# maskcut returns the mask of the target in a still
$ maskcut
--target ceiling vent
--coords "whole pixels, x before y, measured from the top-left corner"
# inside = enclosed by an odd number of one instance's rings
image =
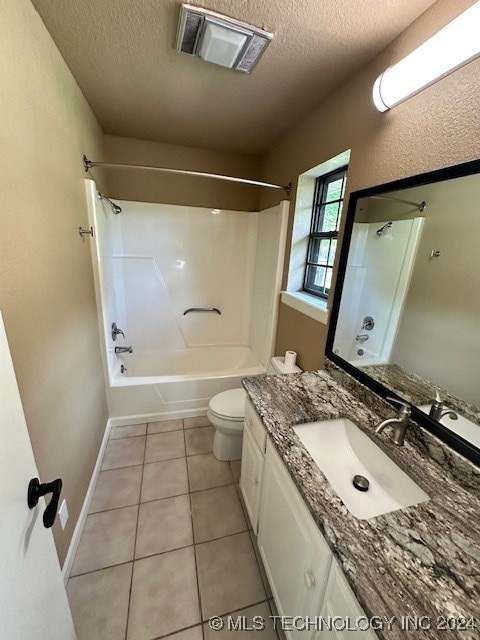
[[[205,9],[182,3],[177,37],[176,50],[200,58],[206,61],[246,73],[250,73],[272,39],[274,35],[263,30]]]

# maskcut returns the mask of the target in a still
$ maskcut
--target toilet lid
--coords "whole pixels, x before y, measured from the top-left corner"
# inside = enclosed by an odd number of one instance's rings
[[[211,411],[218,415],[232,418],[243,419],[245,415],[245,410],[246,392],[242,389],[235,389],[222,392],[214,396],[210,401],[209,406]]]

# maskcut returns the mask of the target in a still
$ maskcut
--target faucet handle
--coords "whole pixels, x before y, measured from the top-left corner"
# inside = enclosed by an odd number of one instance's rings
[[[122,335],[124,339],[125,337],[124,331],[117,327],[117,325],[114,321],[111,326],[111,330],[112,340],[116,342],[117,335]]]
[[[390,396],[386,396],[386,400],[390,401],[396,404],[400,407],[400,411],[402,415],[407,415],[408,417],[411,413],[411,408],[410,404],[402,400]]]

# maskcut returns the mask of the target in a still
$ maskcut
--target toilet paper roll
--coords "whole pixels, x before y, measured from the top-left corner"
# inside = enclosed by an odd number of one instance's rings
[[[295,366],[296,362],[297,353],[293,351],[286,351],[284,361],[286,366]]]

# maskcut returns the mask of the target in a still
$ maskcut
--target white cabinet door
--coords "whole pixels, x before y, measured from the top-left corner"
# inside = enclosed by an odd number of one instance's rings
[[[245,427],[243,439],[240,485],[241,490],[244,501],[250,520],[254,532],[257,534],[259,514],[264,462],[264,457],[249,430]]]
[[[37,506],[31,510],[27,507],[27,489],[30,479],[38,476],[2,319],[0,314],[0,535],[0,639],[5,640],[75,640],[75,633],[51,530],[44,527],[42,517],[46,503],[42,497]]]
[[[317,633],[314,640],[377,640],[376,634],[371,630],[361,630],[355,629],[356,621],[360,619],[359,623],[360,629],[365,629],[367,618],[335,559],[332,563],[321,614],[325,628]],[[352,630],[348,630],[349,625]]]
[[[280,615],[285,616],[313,617],[319,614],[325,591],[331,560],[331,552],[318,529],[279,456],[269,440],[267,447],[263,484],[261,511],[258,539],[258,544],[272,592]],[[308,640],[314,636],[315,630],[309,632],[286,631],[287,637]]]

